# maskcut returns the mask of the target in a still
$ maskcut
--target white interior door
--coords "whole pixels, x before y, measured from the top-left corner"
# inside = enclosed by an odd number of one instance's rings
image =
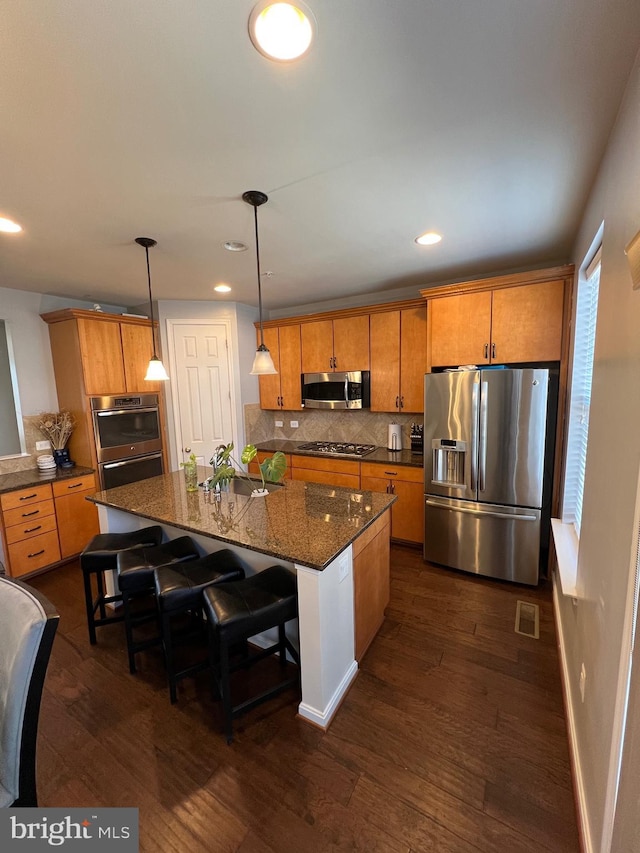
[[[232,388],[227,325],[214,323],[206,324],[185,322],[172,322],[172,339],[175,362],[172,385],[179,460],[186,458],[186,448],[190,448],[198,459],[199,464],[207,465],[217,446],[233,441]]]

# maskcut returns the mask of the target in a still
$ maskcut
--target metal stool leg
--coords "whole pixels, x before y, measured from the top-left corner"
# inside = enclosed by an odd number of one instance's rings
[[[95,645],[97,641],[94,618],[94,610],[93,595],[90,572],[84,571],[83,573],[86,613],[90,644]]]

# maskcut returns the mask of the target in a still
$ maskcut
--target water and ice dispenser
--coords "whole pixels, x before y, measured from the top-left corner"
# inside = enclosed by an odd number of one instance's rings
[[[432,439],[432,483],[450,487],[465,487],[465,464],[467,449],[467,442],[450,439]]]

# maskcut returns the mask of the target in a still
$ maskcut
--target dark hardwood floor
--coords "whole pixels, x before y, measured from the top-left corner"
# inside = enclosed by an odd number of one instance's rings
[[[550,590],[547,584],[535,590],[463,575],[424,564],[418,551],[392,546],[392,593],[385,623],[362,663],[360,673],[326,734],[297,719],[295,693],[286,693],[237,720],[235,743],[228,747],[221,733],[221,715],[210,695],[207,674],[182,682],[177,706],[170,705],[158,652],[151,650],[139,656],[141,667],[136,677],[128,674],[122,624],[99,628],[97,647],[88,645],[79,566],[75,562],[30,581],[56,604],[61,615],[42,703],[39,746],[39,796],[41,806],[136,806],[140,811],[141,851],[237,851],[241,853],[309,853],[341,850],[467,853],[510,853],[579,851]],[[513,632],[517,598],[541,605],[539,641]]]

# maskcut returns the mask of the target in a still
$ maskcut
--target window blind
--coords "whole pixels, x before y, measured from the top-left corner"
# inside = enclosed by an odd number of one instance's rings
[[[578,536],[581,524],[586,462],[594,352],[600,272],[600,248],[579,280],[578,289],[571,389],[571,393],[563,507],[563,521],[574,524]]]

